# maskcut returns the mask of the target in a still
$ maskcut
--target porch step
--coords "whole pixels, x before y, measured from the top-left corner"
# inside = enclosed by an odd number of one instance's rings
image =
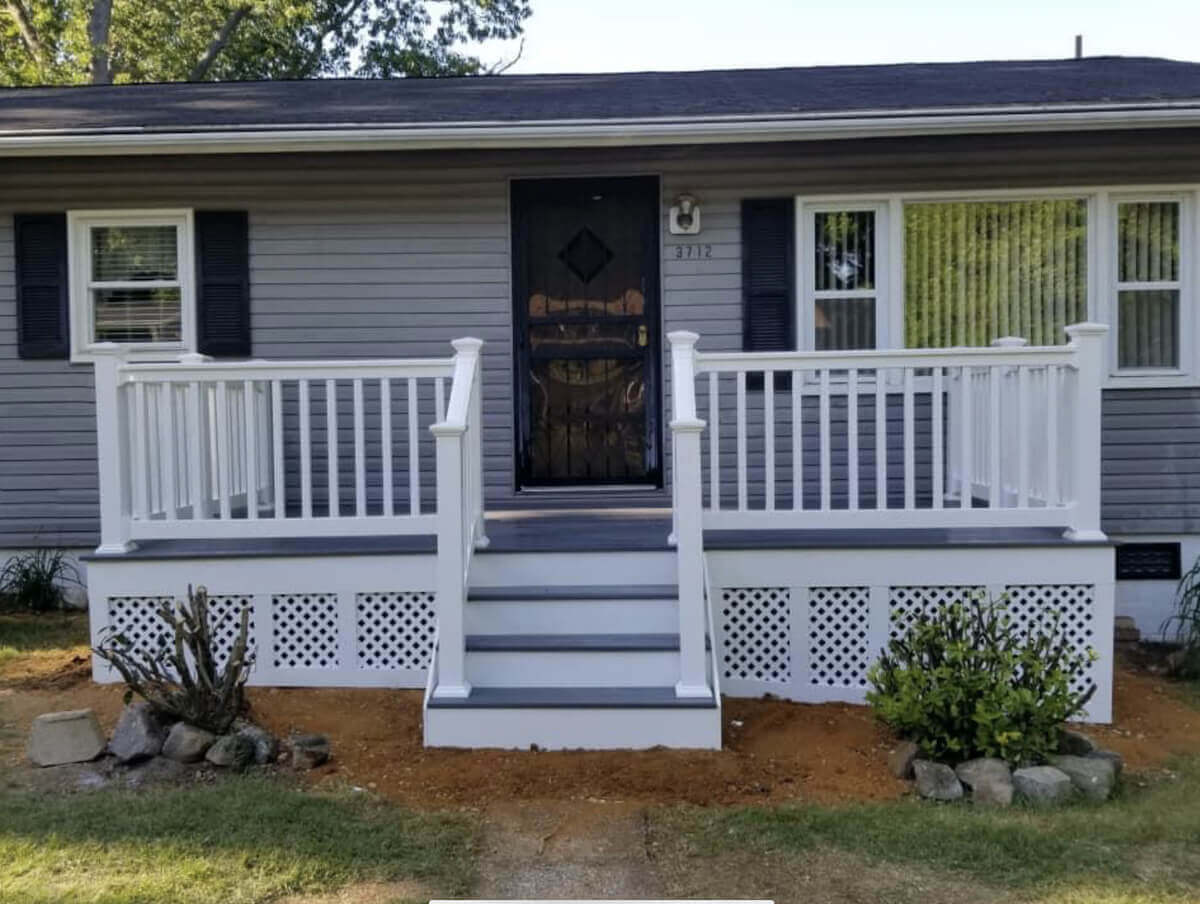
[[[667,584],[639,585],[584,585],[537,587],[475,587],[470,590],[464,614],[466,632],[471,635],[537,636],[658,635],[678,633],[677,587]]]
[[[677,599],[679,587],[675,584],[653,584],[643,583],[614,585],[600,584],[574,584],[558,586],[535,585],[525,586],[471,587],[468,592],[468,601],[488,602],[501,601],[608,600],[636,600]]]
[[[473,588],[494,587],[578,587],[612,585],[615,576],[629,585],[669,585],[677,581],[677,559],[673,550],[601,551],[588,552],[572,551],[495,551],[487,549],[475,551],[472,559],[469,585]]]
[[[679,639],[677,634],[664,633],[658,634],[565,634],[523,634],[467,635],[466,640],[466,650],[481,652],[620,652],[679,651]]]
[[[544,749],[643,749],[663,745],[673,747],[719,749],[721,745],[720,711],[713,699],[678,698],[671,686],[631,687],[504,687],[474,688],[467,699],[430,699],[425,711],[424,729],[426,746],[524,748],[534,745]]]
[[[624,688],[673,683],[679,675],[679,642],[677,634],[580,634],[561,633],[557,634],[511,634],[469,635],[466,639],[466,672],[468,682],[485,693],[500,686],[544,690],[548,688],[591,689],[611,687]]]

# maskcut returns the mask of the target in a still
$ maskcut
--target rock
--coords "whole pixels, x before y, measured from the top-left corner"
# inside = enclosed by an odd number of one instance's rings
[[[166,735],[165,727],[147,702],[136,702],[127,706],[122,713],[109,744],[109,750],[121,763],[129,763],[158,755],[161,751]]]
[[[1140,632],[1134,619],[1129,616],[1116,616],[1114,620],[1114,642],[1118,643],[1135,644],[1140,642]]]
[[[1070,797],[1073,792],[1073,787],[1070,777],[1060,770],[1051,766],[1035,766],[1015,770],[1012,774],[1014,789],[1017,794],[1035,804],[1051,804],[1060,802]]]
[[[963,795],[963,788],[953,769],[946,765],[926,760],[917,759],[913,761],[913,769],[918,793],[925,798],[935,800],[947,801],[960,799]]]
[[[893,775],[901,779],[911,779],[913,775],[913,763],[919,753],[919,748],[913,741],[903,741],[888,754],[888,766]]]
[[[239,772],[255,762],[255,747],[253,741],[241,734],[230,734],[219,737],[208,749],[205,758],[208,762],[216,766],[229,768]]]
[[[1091,738],[1080,732],[1066,728],[1060,728],[1058,735],[1058,753],[1062,755],[1068,755],[1084,757],[1096,749],[1096,745]]]
[[[235,733],[250,740],[254,747],[254,760],[256,764],[262,765],[274,762],[278,753],[278,742],[272,734],[261,727],[245,721],[239,721],[234,724]]]
[[[330,758],[330,748],[328,738],[321,734],[305,734],[293,736],[291,740],[292,758],[293,767],[299,769],[310,769],[323,764]]]
[[[992,758],[978,758],[963,763],[956,767],[955,772],[961,783],[972,791],[972,799],[975,803],[1002,806],[1010,806],[1014,793],[1011,772],[1008,766],[1003,760]]]
[[[216,739],[216,735],[183,722],[179,722],[172,726],[163,744],[162,756],[184,763],[197,762],[204,758],[206,752]]]
[[[138,789],[168,785],[179,784],[189,779],[192,775],[192,770],[186,765],[173,759],[160,756],[134,764],[126,769],[123,776],[124,786],[130,789]]]
[[[1099,801],[1108,800],[1116,781],[1116,771],[1112,762],[1104,758],[1071,756],[1055,756],[1049,758],[1051,765],[1067,775],[1074,786],[1090,799]]]
[[[1087,758],[1103,759],[1109,761],[1113,764],[1115,774],[1119,777],[1123,771],[1124,763],[1123,756],[1116,751],[1105,749],[1097,749],[1087,754]]]
[[[34,719],[27,750],[28,757],[36,766],[48,766],[91,761],[98,757],[105,749],[105,738],[94,712],[89,709],[42,714]]]
[[[54,793],[101,790],[110,786],[113,776],[116,759],[111,757],[102,757],[97,760],[84,763],[65,764],[36,770],[31,776],[32,787],[40,791]]]

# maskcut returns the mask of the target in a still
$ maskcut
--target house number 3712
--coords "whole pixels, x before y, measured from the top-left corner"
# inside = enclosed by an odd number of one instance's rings
[[[711,259],[713,255],[712,244],[681,244],[673,246],[673,253],[674,259],[680,260],[693,259]]]

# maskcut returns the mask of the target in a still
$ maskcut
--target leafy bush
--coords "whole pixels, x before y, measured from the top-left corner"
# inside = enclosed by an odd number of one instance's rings
[[[866,698],[878,715],[901,735],[916,742],[925,756],[953,763],[979,756],[998,757],[1014,764],[1040,763],[1056,750],[1059,723],[1081,712],[1095,688],[1079,693],[1072,690],[1069,682],[1097,655],[1075,653],[1062,641],[1058,614],[1044,627],[1017,630],[1006,612],[1004,602],[975,598],[942,606],[931,616],[925,615],[913,622],[903,636],[893,640],[868,675],[872,688]]]
[[[165,637],[157,650],[149,651],[136,648],[125,634],[109,632],[94,653],[118,670],[128,686],[126,702],[136,693],[150,703],[154,710],[171,720],[182,721],[218,734],[224,733],[245,708],[244,687],[253,663],[253,654],[247,652],[249,611],[243,609],[238,636],[225,663],[218,663],[209,617],[207,591],[199,586],[194,593],[189,585],[187,604],[164,603],[156,613],[169,629],[169,639]]]
[[[65,587],[70,584],[80,585],[78,571],[62,549],[40,548],[17,554],[8,559],[0,573],[0,599],[12,607],[41,612],[60,610],[66,607]]]
[[[1180,648],[1170,659],[1172,674],[1182,678],[1200,678],[1200,559],[1196,560],[1188,572],[1184,574],[1178,585],[1176,593],[1176,610],[1162,625],[1161,632],[1165,638],[1178,644]]]

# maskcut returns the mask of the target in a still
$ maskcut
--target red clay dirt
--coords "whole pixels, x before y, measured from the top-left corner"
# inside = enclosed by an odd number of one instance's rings
[[[313,782],[345,782],[415,807],[477,806],[501,800],[591,799],[665,803],[723,804],[799,800],[839,802],[896,798],[910,789],[886,771],[886,753],[895,741],[864,707],[839,704],[808,705],[772,700],[726,700],[723,712],[725,747],[722,751],[560,752],[424,749],[421,744],[421,692],[414,691],[347,689],[253,689],[249,693],[255,717],[281,736],[293,730],[327,732],[334,754],[330,763],[310,774]],[[1200,711],[1183,702],[1168,681],[1145,672],[1119,670],[1116,679],[1114,725],[1086,727],[1097,742],[1123,753],[1132,772],[1159,768],[1173,755],[1200,752]],[[10,730],[0,741],[2,759],[16,765],[32,718],[43,711],[93,707],[107,729],[111,729],[121,708],[122,687],[92,685],[86,664],[65,662],[61,666],[15,680],[0,675],[0,725]]]

